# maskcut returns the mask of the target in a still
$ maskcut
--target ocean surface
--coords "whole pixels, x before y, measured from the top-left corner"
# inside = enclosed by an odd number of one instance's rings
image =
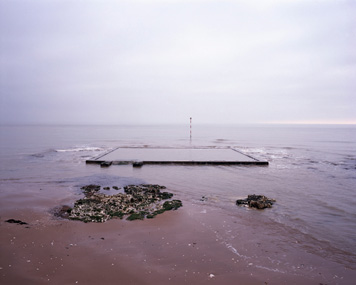
[[[284,237],[302,244],[307,251],[351,269],[356,270],[356,126],[338,125],[229,125],[217,126],[199,125],[193,126],[193,137],[189,138],[189,126],[58,126],[33,125],[29,126],[0,126],[0,199],[8,201],[3,211],[24,207],[31,207],[38,211],[49,212],[47,199],[54,201],[59,204],[72,203],[80,196],[79,186],[91,183],[123,186],[134,183],[150,183],[166,185],[183,201],[199,204],[203,196],[209,200],[204,207],[231,215],[238,213],[251,219],[262,220],[271,228],[275,227],[282,228]],[[97,156],[119,146],[165,147],[233,147],[258,159],[269,161],[269,166],[208,166],[146,165],[138,169],[127,166],[112,166],[108,168],[101,168],[97,165],[86,165],[86,159]],[[251,210],[235,206],[236,199],[245,197],[249,194],[263,194],[278,201],[272,208],[262,211],[257,215],[251,215]],[[225,238],[227,246],[229,238],[227,233]]]

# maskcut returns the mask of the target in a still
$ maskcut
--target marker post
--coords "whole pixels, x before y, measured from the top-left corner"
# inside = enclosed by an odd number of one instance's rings
[[[190,139],[192,139],[192,117],[190,117]]]

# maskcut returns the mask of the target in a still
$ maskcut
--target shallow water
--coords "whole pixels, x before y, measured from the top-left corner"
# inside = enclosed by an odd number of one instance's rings
[[[248,219],[249,223],[267,227],[269,233],[277,232],[282,240],[293,240],[308,252],[352,269],[356,269],[356,192],[356,126],[268,126],[253,125],[249,126],[194,126],[192,139],[189,139],[189,126],[0,126],[0,190],[0,199],[12,202],[6,207],[32,207],[42,211],[49,211],[46,200],[54,200],[60,204],[73,202],[80,194],[79,186],[91,183],[98,183],[104,186],[123,186],[134,183],[149,183],[166,185],[180,199],[192,205],[196,205],[201,214],[214,212],[219,213],[219,217],[233,217],[226,221],[228,230],[220,231],[219,237],[229,250],[239,255],[233,243],[238,233],[237,229],[232,228],[234,215]],[[85,160],[99,155],[119,146],[150,146],[189,147],[194,146],[235,147],[247,154],[270,162],[269,167],[255,166],[202,166],[146,165],[141,168],[133,168],[129,165],[101,168],[96,165],[86,165]],[[238,208],[235,204],[236,200],[249,194],[262,194],[278,200],[273,208],[262,211],[252,211],[245,208]],[[284,261],[270,261],[269,270],[283,270],[275,264]],[[208,221],[204,226],[209,227]]]

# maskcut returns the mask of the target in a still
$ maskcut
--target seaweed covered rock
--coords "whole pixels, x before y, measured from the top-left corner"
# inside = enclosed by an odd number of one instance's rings
[[[88,185],[81,187],[81,191],[82,189],[84,193],[86,196],[89,196],[99,191],[101,187],[101,186],[93,184],[89,184],[91,185]]]
[[[73,208],[67,213],[69,214],[68,218],[74,220],[79,220],[85,222],[104,222],[113,218],[123,218],[128,215],[127,220],[134,220],[154,217],[158,214],[171,210],[176,210],[183,205],[180,200],[165,201],[163,204],[163,200],[171,199],[174,194],[167,192],[161,192],[161,189],[165,189],[165,187],[158,185],[143,184],[141,185],[129,185],[124,187],[124,193],[120,193],[113,195],[107,195],[99,192],[101,187],[98,185],[90,185],[82,187],[85,197],[76,201]]]
[[[274,202],[276,202],[276,200],[267,198],[267,197],[262,195],[258,195],[252,194],[254,195],[247,195],[249,196],[245,199],[240,199],[236,201],[236,205],[241,206],[248,206],[248,207],[260,209],[271,208]]]
[[[55,216],[65,218],[69,218],[70,212],[71,214],[72,209],[71,207],[66,205],[64,205],[60,206],[61,207],[55,209],[54,214]]]
[[[171,200],[173,201],[168,201],[164,202],[163,207],[166,211],[171,210],[176,210],[180,207],[182,206],[182,202],[179,200]]]

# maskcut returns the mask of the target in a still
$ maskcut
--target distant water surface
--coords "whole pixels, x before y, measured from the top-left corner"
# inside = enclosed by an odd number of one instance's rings
[[[0,184],[1,188],[0,199],[7,198],[17,192],[16,204],[27,203],[29,199],[36,203],[32,193],[37,193],[35,189],[41,188],[42,194],[59,200],[70,192],[76,193],[77,187],[86,183],[121,183],[121,186],[134,182],[164,183],[189,202],[199,201],[202,196],[211,198],[214,202],[212,206],[228,213],[238,210],[234,203],[236,199],[251,194],[262,194],[277,199],[277,205],[262,214],[264,218],[272,224],[284,227],[287,235],[303,241],[314,253],[323,255],[350,268],[356,269],[356,127],[343,125],[338,126],[324,125],[252,125],[194,126],[192,140],[189,136],[189,126],[171,125],[173,126],[0,126]],[[118,146],[152,146],[189,147],[203,146],[218,147],[235,147],[248,154],[271,163],[268,167],[234,166],[145,166],[140,170],[134,170],[129,166],[113,166],[107,169],[85,164],[86,159],[102,154]],[[21,201],[21,192],[27,200]],[[120,181],[115,180],[117,176],[121,177]],[[46,188],[55,190],[46,192]]]

